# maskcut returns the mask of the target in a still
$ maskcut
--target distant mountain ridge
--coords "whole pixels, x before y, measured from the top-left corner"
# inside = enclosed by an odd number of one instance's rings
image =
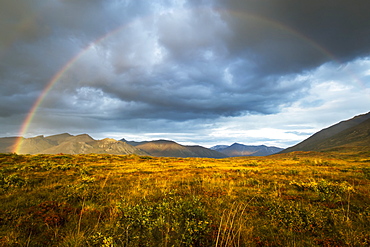
[[[144,151],[123,142],[112,139],[95,140],[87,134],[83,134],[74,136],[67,133],[44,137],[43,135],[30,138],[23,138],[21,147],[19,149],[19,154],[59,154],[57,153],[74,154],[104,153],[111,154],[126,154],[149,155]],[[0,138],[0,152],[9,152],[14,149],[14,145],[16,138],[13,138],[14,141],[11,146],[1,145],[1,144],[8,139]]]
[[[350,148],[366,149],[370,150],[370,112],[365,114],[359,115],[347,120],[342,121],[327,128],[325,128],[314,134],[305,140],[297,144],[282,151],[281,153],[287,153],[295,151],[321,151],[333,149]]]
[[[201,146],[188,146],[179,144],[173,141],[165,140],[148,141],[140,142],[122,140],[118,141],[113,139],[94,140],[91,136],[84,134],[74,136],[70,134],[66,133],[59,134],[46,137],[42,135],[30,138],[22,138],[22,144],[18,150],[18,154],[56,154],[60,153],[73,154],[105,153],[110,154],[126,154],[149,155],[163,157],[199,157],[220,158],[242,156],[264,156],[279,153],[287,153],[297,151],[321,151],[350,149],[355,150],[370,151],[370,112],[369,112],[338,123],[323,129],[301,142],[293,146],[286,149],[275,147],[269,147],[264,145],[252,146],[236,143],[229,146],[225,145],[218,145],[209,149]],[[0,153],[7,153],[12,152],[19,137],[4,137],[0,139]]]
[[[123,138],[119,141],[107,138],[102,140],[96,140],[87,134],[73,135],[66,133],[47,136],[42,135],[30,138],[22,138],[22,144],[18,150],[18,154],[56,154],[60,153],[71,154],[87,154],[91,153],[122,154],[127,154],[148,155],[160,157],[192,157],[215,158],[222,158],[240,156],[263,156],[273,154],[282,150],[282,149],[274,147],[268,147],[263,145],[257,146],[248,146],[236,143],[230,146],[224,145],[218,145],[211,148],[207,148],[196,145],[182,145],[170,140],[165,140],[143,141],[139,142],[133,141],[128,141]],[[0,139],[0,153],[8,153],[13,152],[18,137],[4,137]]]
[[[283,150],[282,148],[274,147],[268,147],[264,145],[255,146],[236,143],[233,144],[229,146],[225,145],[219,145],[209,148],[211,149],[222,153],[230,157],[245,156],[265,156],[277,153]]]
[[[86,134],[76,135],[76,136],[66,133],[43,137],[43,135],[30,138],[22,138],[22,144],[17,152],[20,154],[57,154],[61,153],[70,154],[87,154],[94,153],[101,154],[103,153],[120,155],[127,154],[148,155],[162,157],[197,157],[220,158],[224,158],[228,156],[213,150],[199,146],[189,146],[181,145],[173,141],[164,140],[137,142],[128,142],[123,139],[119,141],[107,138],[100,140],[95,140],[90,136]],[[0,139],[0,153],[8,153],[15,149],[15,144],[17,140],[17,137],[5,137]]]
[[[193,157],[214,158],[226,158],[227,156],[221,153],[204,147],[198,146],[188,146],[179,144],[173,141],[167,140],[154,140],[154,141],[132,142],[126,142],[142,150],[143,150],[153,156],[162,157]],[[125,139],[121,139],[121,141],[125,141]]]

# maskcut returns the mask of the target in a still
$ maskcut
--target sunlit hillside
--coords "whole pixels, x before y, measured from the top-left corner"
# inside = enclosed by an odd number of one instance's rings
[[[91,154],[87,155],[28,155],[0,154],[0,194],[1,198],[0,215],[0,246],[7,246],[370,246],[370,153],[329,153],[295,152],[267,157],[246,157],[219,159],[197,158],[157,158],[148,156]]]
[[[370,111],[368,113],[356,116],[350,119],[342,121],[329,127],[325,128],[311,136],[307,139],[297,144],[282,151],[284,153],[295,151],[312,151],[335,150],[340,149],[344,150],[351,149],[356,149],[359,151],[370,151]]]

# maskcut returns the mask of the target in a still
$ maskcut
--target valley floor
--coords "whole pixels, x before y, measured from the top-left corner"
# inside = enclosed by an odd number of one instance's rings
[[[194,158],[160,158],[132,155],[32,155],[0,154],[0,246],[370,246],[370,153],[352,154],[295,152],[287,154],[264,157],[251,157],[216,159]]]

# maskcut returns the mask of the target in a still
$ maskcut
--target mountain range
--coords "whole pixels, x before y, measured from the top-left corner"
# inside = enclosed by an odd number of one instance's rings
[[[242,156],[264,156],[279,153],[287,153],[297,151],[331,151],[349,149],[363,151],[370,151],[370,112],[338,123],[323,129],[301,142],[293,146],[286,149],[275,147],[268,147],[264,145],[256,146],[250,146],[237,143],[230,145],[217,145],[210,148],[206,148],[201,146],[192,146],[182,145],[170,140],[159,140],[138,142],[134,141],[126,141],[125,139],[117,140],[107,138],[100,140],[95,140],[90,136],[86,134],[76,135],[76,136],[66,133],[44,137],[43,135],[30,138],[22,138],[22,144],[18,150],[18,154],[56,154],[60,153],[71,154],[83,154],[96,153],[119,154],[129,154],[146,155],[162,157],[197,157],[220,158]],[[8,153],[13,151],[18,137],[4,137],[0,139],[0,153]]]
[[[60,153],[71,154],[77,154],[102,153],[122,155],[125,154],[134,154],[147,156],[148,155],[162,157],[198,157],[221,158],[225,158],[227,156],[219,152],[199,146],[187,146],[181,145],[173,141],[162,140],[143,142],[130,142],[132,145],[124,141],[119,141],[107,138],[100,140],[94,140],[91,136],[84,134],[74,136],[67,133],[48,136],[38,136],[30,138],[22,138],[22,144],[17,152],[20,154],[56,154]],[[0,153],[8,153],[15,149],[16,137],[7,137],[3,138],[0,138]]]
[[[209,149],[201,146],[187,146],[181,145],[173,141],[167,140],[146,141],[140,142],[132,141],[128,141],[124,139],[120,139],[123,141],[147,152],[154,156],[181,157],[204,157],[223,158],[227,157],[248,156],[264,156],[276,153],[281,151],[284,149],[273,147],[268,147],[263,145],[257,146],[252,146],[241,144],[235,143],[229,146],[227,145],[220,145],[214,146]]]
[[[124,142],[114,140],[108,138],[100,140],[95,140],[87,134],[83,134],[74,136],[67,133],[43,137],[45,136],[39,136],[31,138],[23,138],[21,148],[17,151],[21,154],[37,154],[41,153],[46,154],[57,154],[59,153],[72,154],[106,153],[113,154],[126,154],[149,155],[144,151],[136,148]],[[14,149],[14,145],[13,146],[0,150],[0,152],[5,152]],[[0,148],[3,147],[6,145],[0,145]],[[2,137],[0,143],[2,143]]]
[[[126,141],[125,139],[117,140],[107,138],[102,140],[94,140],[91,136],[84,134],[74,136],[66,133],[46,137],[42,135],[30,138],[22,138],[22,144],[18,150],[18,154],[59,154],[57,153],[74,154],[105,153],[110,154],[128,154],[147,155],[161,157],[196,157],[219,158],[223,158],[227,157],[257,155],[262,156],[271,154],[282,150],[282,149],[263,146],[248,146],[236,143],[230,146],[220,145],[209,149],[204,147],[195,145],[191,146],[186,145],[182,145],[170,140],[159,140],[138,142],[134,141]],[[5,137],[0,139],[0,153],[8,153],[15,149],[16,137]]]

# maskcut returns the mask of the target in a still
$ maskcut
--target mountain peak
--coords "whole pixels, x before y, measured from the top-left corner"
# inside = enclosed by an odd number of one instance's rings
[[[110,138],[105,138],[100,141],[109,142],[119,142],[117,140]]]
[[[215,150],[232,157],[239,156],[264,156],[273,154],[279,152],[283,150],[282,148],[272,147],[268,147],[264,145],[246,145],[234,142],[231,146],[221,145],[215,146],[210,149]]]
[[[137,147],[149,153],[154,156],[161,157],[197,157],[218,158],[224,158],[227,156],[218,152],[204,147],[198,146],[186,146],[182,145],[170,140],[153,140],[155,141],[144,142],[136,146]]]
[[[151,141],[152,143],[161,144],[179,144],[177,143],[176,142],[171,140],[159,139],[160,140],[155,140]]]
[[[90,135],[86,134],[79,134],[81,135],[71,136],[71,138],[77,141],[84,142],[95,141]]]
[[[71,137],[72,135],[68,133],[62,133],[60,134],[59,134],[48,136],[49,137]]]
[[[231,145],[232,146],[244,146],[246,145],[242,144],[236,142]]]
[[[80,134],[75,136],[76,137],[85,137],[93,139],[90,135],[86,134]]]

